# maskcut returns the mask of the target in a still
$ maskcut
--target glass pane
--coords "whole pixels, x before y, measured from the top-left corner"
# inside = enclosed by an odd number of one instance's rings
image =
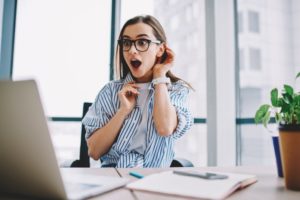
[[[244,49],[243,67],[240,66],[240,117],[245,118],[254,118],[256,111],[261,104],[270,104],[270,90],[276,87],[281,91],[283,84],[288,84],[296,87],[295,76],[300,69],[300,26],[299,22],[300,12],[300,1],[288,1],[282,0],[272,1],[272,5],[263,1],[258,1],[238,0],[238,12],[247,11],[248,14],[241,19],[248,29],[238,34],[239,44],[239,49]],[[264,129],[261,125],[241,125],[241,136],[242,140],[237,142],[242,145],[242,164],[257,163],[270,163],[273,159],[272,146],[269,132]],[[275,127],[273,133],[277,132]]]
[[[183,2],[180,3],[180,7],[172,1],[169,1],[165,4],[161,4],[161,1],[155,0],[140,1],[138,0],[130,0],[126,1],[122,1],[121,16],[121,24],[123,25],[128,19],[137,15],[148,14],[155,16],[162,24],[166,32],[168,40],[168,44],[175,53],[175,62],[172,71],[178,76],[192,84],[195,89],[195,92],[191,92],[190,104],[195,117],[206,117],[206,72],[205,65],[206,67],[205,52],[205,29],[204,2],[203,0],[199,1],[198,0]],[[136,5],[133,9],[132,5]],[[184,28],[181,27],[184,23]]]
[[[277,87],[281,89],[284,83],[296,86],[295,79],[296,72],[300,70],[300,59],[298,55],[300,52],[300,25],[296,22],[300,14],[300,3],[294,3],[298,1],[293,1],[293,6],[290,1],[280,0],[277,1],[271,6],[260,1],[252,1],[238,0],[238,13],[242,10],[254,10],[259,17],[258,23],[261,31],[257,34],[251,34],[248,30],[238,34],[240,49],[247,49],[244,53],[243,61],[245,70],[240,70],[240,87],[241,91],[245,89],[250,93],[248,94],[244,92],[240,100],[252,102],[243,105],[241,108],[242,112],[242,117],[254,117],[255,112],[259,105],[263,103],[270,103],[270,92],[272,88]],[[249,94],[254,90],[260,90],[259,94],[252,96]],[[246,108],[249,112],[243,112]]]
[[[110,25],[111,13],[111,1],[86,0],[66,0],[62,1],[58,0],[28,0],[26,1],[18,1],[16,23],[13,75],[13,79],[22,79],[33,78],[37,80],[47,116],[78,117],[82,115],[82,107],[84,101],[93,101],[101,87],[109,80]],[[73,160],[78,159],[79,155],[80,141],[80,133],[81,129],[80,122],[49,122],[52,137],[59,163],[65,160]]]
[[[250,66],[249,64],[251,70],[260,70],[261,68],[261,50],[258,48],[250,48],[249,51],[249,62]]]
[[[259,17],[259,13],[254,11],[249,11],[248,14],[248,19],[249,31],[252,32],[259,33],[259,28],[260,24]]]
[[[58,0],[28,0],[26,1],[18,1],[16,22],[16,26],[14,56],[13,79],[22,79],[33,78],[37,80],[45,107],[47,116],[81,116],[82,105],[84,101],[93,101],[101,87],[109,80],[109,68],[111,5],[111,1],[104,1],[92,0],[88,1],[82,0],[66,0],[62,1]]]
[[[72,162],[79,159],[81,138],[81,122],[55,122],[51,121],[48,123],[49,129],[51,132],[51,138],[55,149],[56,155],[58,162],[59,165],[63,165],[67,163],[71,165],[70,161]],[[92,159],[90,159],[90,167],[100,167],[100,162]]]
[[[245,55],[245,50],[243,49],[239,49],[239,62],[240,70],[244,70],[245,68],[245,56],[244,53]]]
[[[181,138],[176,141],[175,150],[175,157],[180,158],[188,159],[190,161],[195,165],[193,166],[207,166],[207,136],[206,131],[207,133],[207,128],[206,124],[194,124],[187,134],[186,134]]]
[[[191,91],[189,96],[188,103],[194,117],[202,118],[206,118],[206,74],[205,35],[205,9],[204,0],[192,0],[186,1],[170,0],[163,3],[158,0],[148,0],[144,1],[136,0],[129,0],[127,1],[122,1],[121,16],[121,27],[129,18],[143,14],[149,14],[155,16],[161,23],[165,30],[168,40],[168,44],[175,53],[175,62],[172,71],[176,75],[190,83],[195,88],[195,92]],[[179,140],[176,149],[177,155],[192,160],[195,165],[206,165],[206,125],[194,125],[194,126],[185,137]]]
[[[127,0],[125,1],[121,1],[121,28],[125,22],[129,19],[138,15],[147,15],[145,14],[153,15],[154,11],[154,4],[153,0],[146,0],[142,1],[138,0]],[[117,37],[118,35],[120,33],[117,33]]]
[[[52,133],[51,136],[53,144],[54,145],[58,161],[60,163],[64,162],[66,160],[74,160],[79,159],[80,144],[81,134],[81,123],[79,122],[49,122],[48,124],[50,132]]]
[[[264,127],[255,125],[241,125],[242,138],[241,153],[241,159],[242,165],[275,165],[275,153],[273,148],[272,139],[271,135],[270,134]],[[274,130],[275,132],[276,130],[276,125],[274,124],[269,126],[269,128]]]
[[[244,29],[243,24],[244,23],[243,20],[243,14],[244,13],[240,12],[238,14],[238,31],[239,33],[243,32]]]

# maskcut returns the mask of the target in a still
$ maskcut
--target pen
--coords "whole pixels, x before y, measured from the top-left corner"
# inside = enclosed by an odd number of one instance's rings
[[[227,175],[211,173],[207,172],[205,173],[201,173],[194,171],[175,171],[177,170],[173,171],[174,174],[178,174],[179,175],[195,177],[199,178],[212,180],[223,179],[227,179],[228,177]]]
[[[132,176],[140,179],[144,177],[144,176],[136,172],[130,171],[132,172],[128,172],[130,173],[128,174]]]

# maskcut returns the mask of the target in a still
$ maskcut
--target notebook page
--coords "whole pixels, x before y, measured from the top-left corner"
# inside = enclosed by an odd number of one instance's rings
[[[210,180],[194,177],[184,176],[175,174],[171,171],[166,172],[158,173],[146,177],[135,182],[128,184],[127,187],[132,189],[155,192],[176,195],[190,197],[212,199],[220,199],[224,198],[240,187],[242,182],[248,182],[248,184],[254,183],[258,180],[255,175],[236,174],[230,173],[220,173],[223,174],[228,175],[228,179],[216,180]],[[215,173],[214,171],[210,173]]]

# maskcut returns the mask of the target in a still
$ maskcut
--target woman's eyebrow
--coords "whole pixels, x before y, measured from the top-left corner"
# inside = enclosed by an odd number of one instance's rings
[[[150,38],[149,35],[145,34],[140,34],[136,36],[136,38],[145,37]],[[123,38],[129,38],[130,40],[131,37],[127,35],[123,35]]]
[[[146,34],[140,34],[135,37],[146,37],[144,36],[148,37],[150,37]]]

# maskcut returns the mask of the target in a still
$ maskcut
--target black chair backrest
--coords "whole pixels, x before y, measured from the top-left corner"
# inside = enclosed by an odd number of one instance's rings
[[[80,161],[84,166],[89,167],[90,165],[88,153],[88,149],[85,137],[85,133],[86,131],[84,126],[82,123],[81,128],[81,136],[80,153]],[[83,112],[82,119],[83,119],[92,103],[86,102],[85,102],[83,106]]]

